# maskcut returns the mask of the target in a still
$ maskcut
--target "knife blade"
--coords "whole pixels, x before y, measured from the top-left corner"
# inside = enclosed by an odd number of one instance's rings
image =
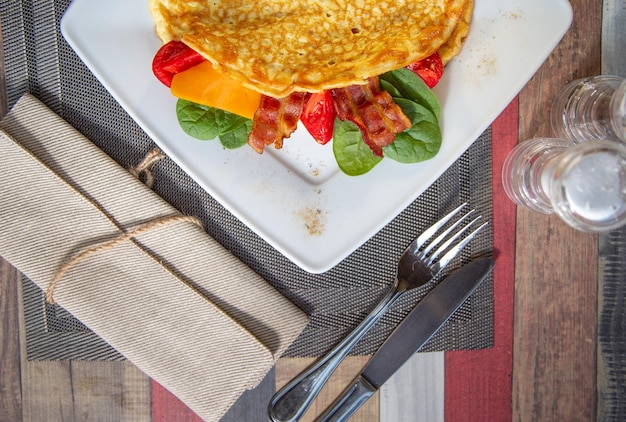
[[[317,422],[338,422],[348,420],[398,369],[436,333],[475,290],[492,270],[495,262],[490,258],[482,258],[474,261],[460,268],[441,282],[428,293],[404,319],[379,348],[361,372],[334,402],[318,417]]]

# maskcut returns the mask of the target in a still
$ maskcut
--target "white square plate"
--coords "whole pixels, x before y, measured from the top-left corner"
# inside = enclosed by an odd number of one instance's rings
[[[217,141],[202,142],[188,137],[180,129],[175,116],[175,97],[152,76],[151,65],[153,56],[162,43],[157,38],[146,0],[73,0],[62,20],[61,29],[66,40],[101,82],[164,152],[225,207],[271,245],[303,269],[314,274],[327,271],[355,250],[395,217],[444,172],[492,122],[522,88],[552,51],[569,27],[572,17],[571,7],[566,0],[476,0],[471,30],[461,54],[447,66],[443,78],[434,90],[442,105],[441,125],[443,137],[442,149],[435,158],[420,164],[402,164],[386,159],[365,176],[348,177],[337,168],[330,143],[324,146],[317,145],[301,126],[287,141],[283,150],[268,149],[261,156],[247,146],[234,151],[223,149]]]

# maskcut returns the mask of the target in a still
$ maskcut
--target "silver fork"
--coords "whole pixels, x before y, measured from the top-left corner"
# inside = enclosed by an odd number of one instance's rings
[[[484,222],[463,238],[463,236],[481,217],[475,218],[454,234],[448,237],[465,220],[473,214],[474,209],[466,213],[428,244],[425,243],[468,204],[462,204],[426,230],[406,248],[399,260],[396,279],[391,289],[374,309],[347,337],[334,347],[330,352],[300,374],[275,394],[269,404],[268,413],[271,421],[278,422],[297,421],[303,415],[337,367],[351,350],[401,296],[408,291],[426,284],[432,280],[469,242],[489,222]]]

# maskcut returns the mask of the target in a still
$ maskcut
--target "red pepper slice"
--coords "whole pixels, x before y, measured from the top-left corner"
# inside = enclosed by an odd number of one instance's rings
[[[438,83],[442,76],[444,71],[444,67],[439,53],[435,53],[423,59],[409,64],[406,68],[412,71],[420,77],[426,84],[429,88],[433,88]]]
[[[201,55],[180,41],[173,40],[161,46],[155,55],[152,64],[152,70],[156,77],[166,86],[170,87],[174,75],[183,71],[205,60]]]
[[[333,133],[335,114],[333,99],[330,91],[325,91],[312,94],[305,105],[300,118],[302,122],[309,132],[317,142],[323,145],[327,143],[331,140]]]

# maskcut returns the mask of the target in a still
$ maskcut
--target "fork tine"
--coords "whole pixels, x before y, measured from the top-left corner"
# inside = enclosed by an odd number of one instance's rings
[[[453,217],[464,207],[468,204],[464,203],[458,207],[454,210],[435,223],[421,234],[416,240],[416,246],[414,252],[415,254],[426,242],[445,224]]]
[[[462,241],[455,245],[443,255],[443,257],[436,262],[432,263],[433,262],[429,263],[432,272],[436,274],[442,269],[471,241],[483,228],[489,224],[489,222],[485,222],[482,224],[463,239]],[[481,217],[479,216],[462,229],[454,238],[458,238],[460,234],[461,234],[476,221]],[[436,253],[440,253],[439,249]]]
[[[438,245],[437,249],[431,254],[426,263],[429,266],[444,252],[447,250],[450,245],[458,239],[476,222],[482,217],[478,216],[471,221],[443,243],[440,246]],[[464,217],[460,219],[451,227],[445,232],[449,232],[461,223],[462,220],[473,212],[473,211],[467,213]]]
[[[454,230],[468,217],[476,211],[473,209],[469,211],[444,231],[431,242],[417,255],[420,259],[424,260],[430,251],[436,246],[450,233]],[[445,242],[442,246],[443,249],[439,248],[438,250],[441,251],[447,247],[458,235]]]

